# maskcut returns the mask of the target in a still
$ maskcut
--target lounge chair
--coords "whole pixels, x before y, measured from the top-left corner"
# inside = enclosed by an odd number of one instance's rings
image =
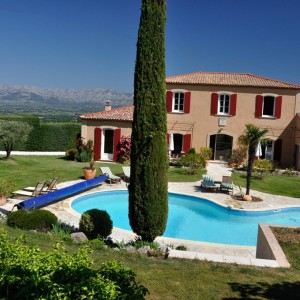
[[[218,187],[215,183],[211,175],[205,175],[201,176],[203,177],[201,182],[201,186],[207,191],[210,191],[217,192]]]
[[[58,177],[54,177],[56,178],[53,178],[48,186],[43,188],[42,193],[46,193],[57,189],[56,186],[58,179]],[[27,187],[23,189],[26,191],[34,191],[35,189],[35,187]]]
[[[130,166],[122,166],[123,171],[124,175],[123,179],[126,183],[126,185],[129,183],[130,179],[130,170],[131,172]]]
[[[41,181],[40,183],[39,181],[33,191],[18,190],[11,193],[15,196],[22,196],[31,197],[35,197],[41,194],[44,188],[46,188],[46,181]]]
[[[223,176],[222,179],[222,181],[220,185],[220,191],[221,191],[225,190],[228,194],[230,191],[233,192],[233,182],[231,176]]]
[[[106,179],[111,183],[109,184],[114,183],[118,182],[121,183],[121,177],[114,175],[111,171],[109,167],[100,167],[100,169],[103,175],[107,175],[108,178]]]

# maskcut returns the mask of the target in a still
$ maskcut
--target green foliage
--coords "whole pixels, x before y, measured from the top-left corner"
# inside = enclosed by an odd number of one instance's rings
[[[232,154],[230,159],[228,163],[231,164],[235,164],[233,165],[239,166],[243,164],[246,160],[247,156],[247,146],[243,145],[238,145],[238,147],[232,150]]]
[[[67,160],[73,160],[73,162],[76,158],[78,154],[78,150],[75,148],[71,148],[67,150],[65,156]]]
[[[5,195],[5,196],[9,196],[15,189],[16,187],[16,185],[13,179],[8,179],[0,178],[0,196]]]
[[[7,160],[10,157],[11,151],[15,150],[15,147],[17,143],[25,143],[31,130],[32,130],[32,127],[25,122],[17,121],[0,121],[0,140],[3,144],[5,150],[7,154],[6,156]]]
[[[159,244],[156,242],[143,241],[143,240],[139,238],[140,239],[135,240],[131,242],[130,241],[130,245],[134,246],[137,250],[138,249],[145,246],[149,246],[151,249],[156,250],[158,251],[159,249]]]
[[[8,215],[7,220],[7,225],[10,226],[28,230],[49,231],[54,227],[52,226],[58,222],[57,217],[52,213],[50,211],[37,209],[29,211],[22,209],[12,212]]]
[[[180,165],[184,166],[187,168],[187,172],[189,175],[193,175],[198,173],[199,171],[200,170],[204,168],[206,164],[206,159],[198,153],[188,152],[188,153],[182,156],[179,161]]]
[[[104,239],[111,234],[113,225],[112,221],[109,215],[106,211],[97,209],[92,209],[83,213],[80,220],[79,225],[79,230],[85,233],[85,234],[88,238],[89,239],[93,239],[100,238]]]
[[[92,140],[88,140],[87,143],[82,142],[81,138],[78,142],[77,140],[77,151],[76,160],[80,162],[88,162],[92,161],[94,157],[94,153],[93,142]]]
[[[166,4],[165,0],[155,0],[155,1],[143,0],[142,4],[137,46],[134,80],[134,113],[132,126],[131,147],[131,173],[129,189],[129,216],[131,228],[145,240],[152,241],[158,236],[162,235],[165,230],[168,216],[167,175],[168,164],[167,157],[167,145],[166,141],[167,131],[166,119],[165,78],[165,38]]]
[[[39,126],[34,128],[29,135],[27,143],[26,150],[31,151],[65,151],[65,149],[74,148],[75,146],[75,139],[76,135],[80,129],[80,124],[74,123],[43,123]]]
[[[206,160],[208,160],[212,158],[212,156],[213,152],[211,148],[207,147],[201,147],[200,150],[200,152],[199,152],[201,156],[202,157]]]
[[[7,115],[0,115],[0,120],[12,121],[16,121],[25,122],[29,125],[34,128],[37,127],[39,127],[40,123],[40,119],[37,117],[30,115],[22,114],[18,115],[8,114],[10,115],[5,114]]]
[[[260,130],[259,128],[252,124],[246,124],[246,129],[245,131],[238,139],[239,144],[243,145],[248,147],[248,157],[247,176],[246,191],[246,195],[249,195],[250,191],[250,185],[252,173],[253,164],[255,156],[256,148],[260,140],[267,134],[268,130]]]
[[[70,234],[75,231],[75,229],[74,227],[62,222],[58,222],[54,224],[52,224],[52,228],[51,233],[58,237],[62,240],[66,241],[70,241],[72,240]]]
[[[261,175],[266,174],[264,175],[269,174],[274,167],[272,162],[266,159],[256,159],[258,160],[254,160],[253,167],[253,172],[256,173],[260,173]]]
[[[134,272],[128,268],[123,267],[120,263],[115,261],[102,263],[101,267],[97,269],[92,268],[92,261],[89,255],[91,251],[89,247],[85,246],[81,248],[74,254],[68,255],[64,247],[59,244],[57,244],[52,252],[41,252],[39,248],[33,247],[29,248],[24,245],[21,237],[14,242],[9,241],[6,232],[0,235],[0,295],[1,299],[87,299],[143,299],[149,291],[143,286],[138,284],[135,279],[136,276]]]
[[[90,245],[92,249],[102,250],[105,249],[106,245],[104,241],[100,239],[92,239],[94,240],[89,240],[89,245]]]

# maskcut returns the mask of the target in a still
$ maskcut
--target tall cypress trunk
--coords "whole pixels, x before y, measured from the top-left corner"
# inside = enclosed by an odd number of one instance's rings
[[[131,165],[131,172],[129,190],[129,214],[130,224],[134,232],[141,236],[144,240],[153,241],[155,237],[162,235],[166,227],[168,212],[167,175],[168,162],[167,161],[167,146],[166,139],[167,135],[166,116],[165,83],[165,38],[166,4],[166,0],[143,0],[142,5],[137,47],[137,52],[134,79],[134,113],[132,126]]]

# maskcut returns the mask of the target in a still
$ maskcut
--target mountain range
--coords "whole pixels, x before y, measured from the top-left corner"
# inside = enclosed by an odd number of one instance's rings
[[[29,86],[22,86],[0,85],[0,114],[15,113],[15,114],[26,113],[40,114],[51,113],[73,113],[78,115],[86,113],[104,110],[105,101],[110,100],[113,108],[129,105],[132,105],[133,101],[133,94],[98,88],[94,89],[59,89],[41,88]]]

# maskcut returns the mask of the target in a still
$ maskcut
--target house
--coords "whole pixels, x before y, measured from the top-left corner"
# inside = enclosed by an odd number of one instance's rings
[[[247,123],[251,123],[262,129],[268,129],[268,144],[263,147],[261,158],[278,161],[282,168],[293,167],[300,169],[300,85],[262,77],[251,74],[207,72],[198,72],[182,75],[166,77],[166,104],[167,110],[168,142],[171,155],[180,155],[186,152],[192,147],[198,150],[203,146],[213,148],[213,160],[229,160],[232,149],[236,148],[238,138],[243,132]],[[111,104],[107,103],[105,110],[81,116],[82,124],[82,136],[86,139],[93,139],[95,146],[95,159],[108,160],[116,160],[118,154],[116,147],[121,136],[131,135],[131,125],[134,106],[129,106],[115,109],[111,109]]]

